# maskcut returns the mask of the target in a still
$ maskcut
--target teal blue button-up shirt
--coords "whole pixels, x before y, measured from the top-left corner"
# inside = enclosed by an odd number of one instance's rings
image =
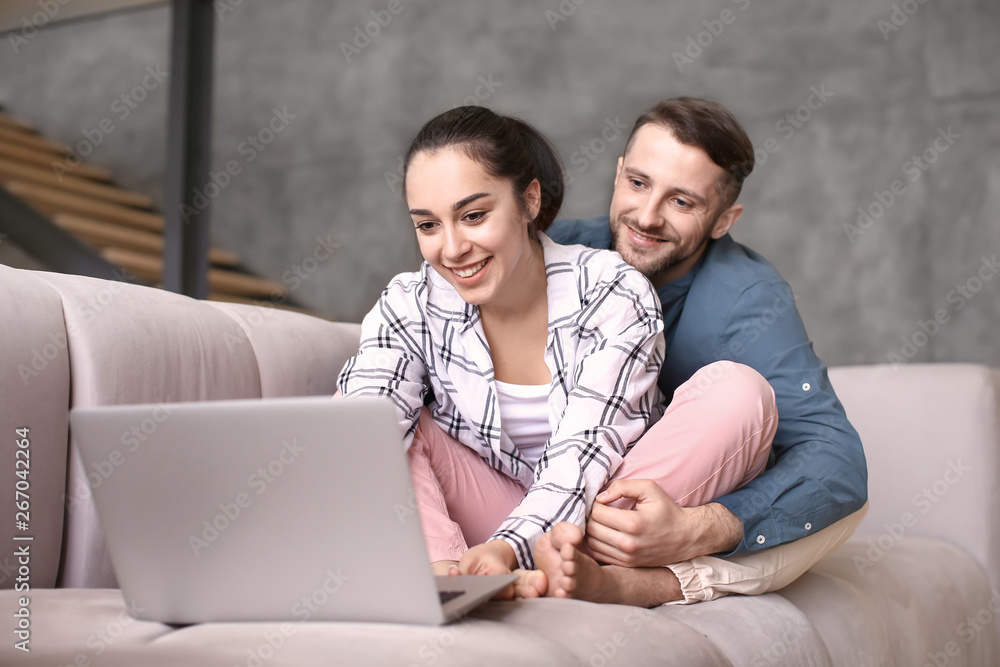
[[[826,365],[816,356],[795,304],[791,289],[772,264],[728,235],[710,243],[706,252],[688,274],[659,288],[665,325],[666,357],[658,384],[669,400],[676,388],[702,367],[719,360],[731,360],[751,366],[767,379],[775,391],[779,420],[768,467],[759,477],[738,490],[717,500],[744,523],[743,541],[731,555],[769,548],[811,534],[862,508],[867,499],[867,468],[861,441],[829,382]],[[559,243],[577,243],[596,248],[609,248],[611,243],[607,214],[592,219],[558,219],[546,233]]]

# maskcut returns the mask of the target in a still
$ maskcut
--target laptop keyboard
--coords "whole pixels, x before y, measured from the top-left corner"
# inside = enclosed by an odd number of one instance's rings
[[[464,594],[466,591],[439,591],[440,602],[442,605],[451,600]]]

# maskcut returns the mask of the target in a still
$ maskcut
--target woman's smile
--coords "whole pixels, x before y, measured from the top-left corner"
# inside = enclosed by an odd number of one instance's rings
[[[473,277],[480,273],[487,265],[491,258],[487,258],[476,264],[463,267],[449,267],[452,272],[462,279],[468,279]]]

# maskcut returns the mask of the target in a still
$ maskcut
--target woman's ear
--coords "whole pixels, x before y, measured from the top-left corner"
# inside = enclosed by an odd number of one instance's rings
[[[538,180],[534,179],[525,189],[523,195],[523,199],[526,208],[530,216],[530,220],[534,220],[539,215],[541,204],[541,187]]]

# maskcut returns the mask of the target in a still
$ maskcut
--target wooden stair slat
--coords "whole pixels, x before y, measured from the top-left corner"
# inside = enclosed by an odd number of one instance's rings
[[[53,155],[37,151],[24,147],[0,142],[0,156],[21,162],[50,169],[54,174],[53,163],[60,162]],[[66,162],[62,164],[66,172],[72,173],[74,176],[108,182],[112,180],[113,176],[109,170],[93,165],[81,163],[74,167]]]
[[[0,142],[17,145],[27,148],[46,152],[60,158],[67,156],[70,152],[70,148],[64,144],[59,143],[48,139],[31,131],[32,132],[14,129],[8,126],[0,125]]]
[[[0,181],[21,180],[49,186],[54,188],[127,206],[148,209],[152,207],[152,199],[145,195],[125,190],[117,187],[94,182],[88,179],[63,174],[61,179],[50,169],[25,165],[0,157]]]
[[[285,297],[288,293],[287,288],[283,285],[269,280],[237,273],[220,269],[209,269],[209,287],[216,291],[238,295],[260,296],[267,297]]]
[[[0,111],[0,124],[10,127],[10,128],[28,132],[36,132],[35,128],[29,124],[5,112]]]
[[[47,186],[19,181],[9,181],[4,185],[10,192],[24,199],[43,212],[52,215],[59,213],[73,213],[88,217],[153,231],[163,231],[163,219],[160,215],[97,200],[84,196],[63,192]]]
[[[208,274],[209,287],[214,292],[230,294],[237,296],[252,297],[257,296],[266,298],[287,296],[287,289],[282,285],[271,281],[221,269],[209,269]],[[105,248],[101,253],[109,262],[124,267],[138,277],[153,282],[158,282],[162,279],[163,263],[161,258],[116,248]]]
[[[70,214],[57,214],[52,218],[56,225],[102,248],[112,246],[143,253],[158,255],[162,254],[164,243],[162,235],[142,230],[125,227]],[[215,266],[235,267],[241,263],[240,258],[233,253],[216,248],[209,248],[209,262]]]
[[[160,287],[163,270],[163,216],[146,210],[154,206],[150,197],[114,186],[112,173],[108,169],[76,161],[70,147],[42,136],[29,124],[0,110],[0,182],[12,193],[51,217],[57,226],[99,248],[105,259]],[[330,319],[323,315],[281,302],[290,294],[283,284],[217,267],[236,267],[242,262],[236,254],[217,248],[209,248],[209,300],[277,308]]]

